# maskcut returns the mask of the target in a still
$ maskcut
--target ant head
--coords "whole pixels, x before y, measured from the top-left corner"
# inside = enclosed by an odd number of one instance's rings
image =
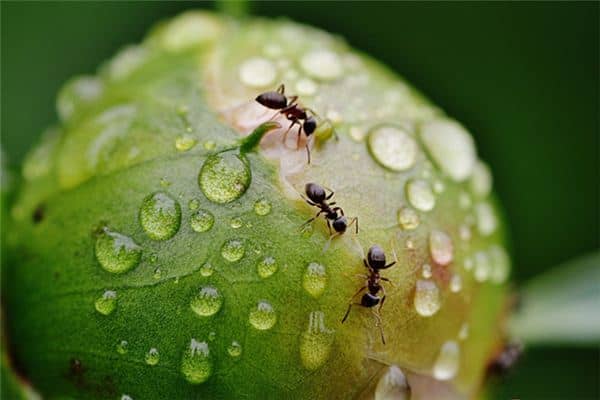
[[[261,94],[257,96],[255,100],[262,105],[268,108],[272,109],[276,109],[276,110],[285,108],[287,105],[287,99],[285,95],[279,92],[269,91],[271,92],[266,92]]]
[[[378,245],[374,245],[370,247],[367,256],[367,262],[370,267],[376,270],[383,268],[386,264],[386,258],[384,250]]]
[[[344,216],[340,216],[333,221],[332,225],[335,231],[339,233],[344,233],[346,230],[348,226],[348,222],[346,217]]]
[[[321,203],[325,200],[326,196],[326,193],[324,188],[319,185],[315,183],[307,183],[305,186],[305,190],[306,194],[310,200],[317,204]]]
[[[317,122],[315,118],[311,116],[307,117],[303,124],[303,129],[306,135],[308,136],[312,134],[316,129],[317,127]]]

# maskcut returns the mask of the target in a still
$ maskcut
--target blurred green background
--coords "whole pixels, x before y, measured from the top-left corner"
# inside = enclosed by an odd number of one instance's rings
[[[510,225],[515,266],[514,280],[517,285],[555,265],[598,248],[599,220],[599,2],[544,3],[456,3],[258,2],[251,5],[252,14],[275,17],[283,16],[345,36],[349,43],[387,64],[473,132],[481,155],[492,166],[496,188]],[[43,129],[56,120],[55,96],[63,81],[76,74],[93,73],[98,65],[127,43],[139,41],[154,23],[193,7],[214,8],[212,3],[177,2],[46,3],[1,2],[1,113],[2,145],[11,167],[17,169],[24,155]],[[599,399],[600,355],[598,348],[530,348],[516,369],[496,385],[494,399]]]

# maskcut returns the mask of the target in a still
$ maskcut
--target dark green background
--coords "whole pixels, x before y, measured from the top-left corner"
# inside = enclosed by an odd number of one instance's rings
[[[504,206],[512,233],[516,282],[520,283],[548,268],[598,248],[599,202],[598,174],[599,51],[599,3],[349,3],[258,2],[251,5],[255,15],[284,16],[342,35],[354,46],[372,55],[399,72],[437,104],[466,125],[475,136],[481,156],[492,165],[497,192]],[[56,120],[54,97],[63,82],[74,74],[92,73],[99,64],[126,43],[139,41],[152,24],[190,7],[212,7],[211,3],[172,2],[168,3],[31,3],[3,2],[1,6],[1,86],[2,146],[8,155],[11,166],[17,167],[26,151],[45,127]],[[597,399],[599,395],[599,349],[530,349],[517,369],[496,390],[498,399]]]

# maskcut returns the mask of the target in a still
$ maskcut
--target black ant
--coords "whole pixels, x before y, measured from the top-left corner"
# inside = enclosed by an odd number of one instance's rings
[[[395,252],[394,253],[395,260],[386,265],[386,258],[384,250],[378,245],[372,245],[369,250],[366,258],[363,257],[363,262],[368,271],[368,275],[360,275],[366,279],[365,285],[358,290],[351,298],[346,313],[341,322],[344,323],[349,315],[352,307],[354,305],[372,309],[373,314],[377,320],[376,324],[379,328],[383,345],[386,343],[382,325],[382,321],[380,313],[386,298],[386,292],[380,281],[392,282],[387,278],[380,276],[380,270],[388,269],[397,263]],[[363,295],[360,302],[352,302],[354,298],[367,289]],[[378,305],[380,306],[376,309],[374,307]],[[382,296],[378,295],[382,291]]]
[[[314,217],[306,221],[302,226],[303,227],[311,223],[323,213],[326,220],[330,235],[330,240],[334,237],[342,234],[346,232],[347,228],[353,224],[356,224],[356,233],[358,233],[358,218],[356,217],[352,218],[350,224],[343,210],[340,206],[335,206],[337,202],[328,202],[334,196],[334,192],[330,190],[331,194],[327,194],[325,189],[316,183],[307,183],[305,186],[305,192],[308,199],[304,198],[304,199],[309,205],[317,207],[320,209]],[[332,235],[332,227],[335,232]]]
[[[255,100],[262,105],[270,109],[276,110],[291,122],[283,137],[284,143],[288,133],[294,125],[299,124],[297,140],[297,148],[299,147],[301,135],[303,131],[308,139],[315,131],[317,127],[317,120],[306,112],[316,115],[314,111],[302,106],[297,103],[298,97],[295,95],[288,98],[285,94],[285,87],[282,83],[275,91],[265,92],[257,96]],[[308,164],[310,164],[311,160],[310,150],[307,142],[305,147],[307,152]]]

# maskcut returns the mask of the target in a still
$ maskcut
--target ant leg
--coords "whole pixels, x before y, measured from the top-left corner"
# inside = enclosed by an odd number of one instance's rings
[[[329,219],[326,220],[329,233],[330,237],[332,235],[331,226]]]
[[[300,141],[302,132],[302,128],[303,129],[301,124],[299,124],[299,126],[297,134],[297,145],[296,149],[298,149],[300,145]]]
[[[329,206],[335,205],[338,203],[336,202],[327,203],[329,204]],[[327,201],[327,198],[326,199]]]
[[[379,269],[386,269],[391,267],[397,263],[398,262],[397,257],[393,243],[391,243],[392,250],[394,257],[394,261],[388,264],[381,268]]]
[[[285,87],[283,83],[281,84],[280,84],[276,91],[277,92],[281,94],[284,94],[285,92]]]
[[[341,215],[344,216],[344,212],[342,208],[338,206],[339,207],[335,207],[331,210],[336,211],[340,211]]]
[[[302,228],[307,225],[311,223],[319,217],[324,211],[320,210],[316,215],[305,222],[299,227]]]
[[[282,142],[284,145],[286,144],[287,136],[289,132],[292,128],[292,127],[298,122],[294,120],[290,125],[288,128],[284,133],[282,137]]]
[[[386,265],[385,266],[380,268],[381,269],[386,269],[391,267],[396,264],[396,261],[394,261]]]
[[[317,204],[308,199],[303,196],[305,195],[300,194],[300,195],[304,201],[308,203],[309,205],[313,206],[317,206]]]
[[[376,319],[376,326],[379,328],[382,342],[384,345],[386,344],[385,337],[382,324],[382,319],[380,314],[374,309],[372,309],[372,312]],[[380,306],[379,309],[381,308]]]
[[[310,164],[311,164],[311,156],[310,149],[308,145],[308,142],[305,147],[306,148],[307,158],[307,163]]]
[[[352,303],[352,300],[362,292],[367,289],[367,286],[363,286],[351,297],[347,311],[341,322],[344,323],[348,316],[350,312],[352,305],[358,305],[362,306],[362,304],[360,303]]]
[[[309,112],[312,113],[312,114],[320,119],[321,119],[321,116],[312,109],[307,107],[304,107],[304,110]],[[324,120],[327,121],[328,121],[332,122],[328,119]]]
[[[355,230],[357,235],[359,230],[358,225],[358,219],[359,218],[355,217],[353,219],[352,217],[350,224],[348,224],[348,228],[349,227],[353,224],[356,224],[356,228]]]
[[[384,277],[380,277],[381,280],[384,281],[388,282],[391,286],[396,287],[396,285],[389,279]]]

